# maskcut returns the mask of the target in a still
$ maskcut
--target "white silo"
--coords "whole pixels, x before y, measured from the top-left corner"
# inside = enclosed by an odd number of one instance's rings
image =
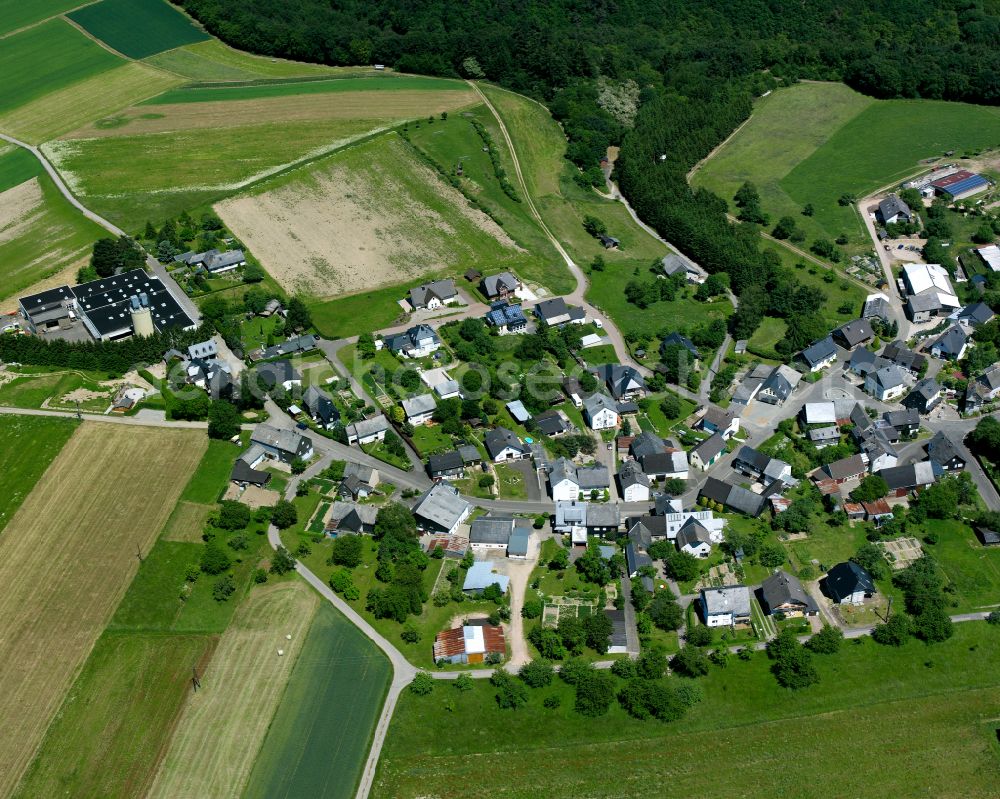
[[[130,297],[130,309],[133,331],[136,336],[150,336],[154,334],[154,329],[148,295],[144,293]]]

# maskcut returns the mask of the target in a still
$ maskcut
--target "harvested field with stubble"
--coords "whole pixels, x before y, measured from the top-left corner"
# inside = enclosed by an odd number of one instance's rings
[[[321,298],[400,283],[443,268],[487,267],[494,269],[525,255],[523,250],[489,217],[470,206],[464,197],[415,156],[410,146],[394,133],[358,145],[309,166],[280,177],[247,194],[223,201],[214,207],[228,226],[252,251],[273,277],[286,289]]]
[[[318,596],[300,580],[255,589],[239,610],[221,640],[213,658],[201,681],[202,687],[187,703],[147,799],[177,799],[181,797],[240,797],[320,602]]]
[[[208,443],[202,431],[174,431],[86,422],[77,429],[8,524],[0,543],[0,659],[0,785],[0,795],[9,795],[33,757],[68,688],[99,637],[138,568],[136,549],[148,552]]]

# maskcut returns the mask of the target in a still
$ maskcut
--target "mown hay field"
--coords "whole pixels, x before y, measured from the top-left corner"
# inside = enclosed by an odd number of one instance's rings
[[[44,742],[15,795],[20,799],[61,796],[138,798],[145,796],[155,774],[155,766],[167,745],[186,697],[191,691],[192,669],[205,670],[219,636],[108,632],[101,637],[47,733]]]
[[[0,130],[29,143],[37,144],[78,128],[129,106],[178,84],[181,78],[139,63],[127,63],[117,68],[83,80],[68,87],[56,90],[0,116]]]
[[[222,637],[211,663],[202,676],[200,691],[189,697],[148,796],[152,799],[175,799],[179,797],[240,797],[320,601],[316,594],[301,581],[281,583],[254,591],[243,604]]]
[[[359,68],[339,68],[254,55],[231,48],[216,39],[206,41],[186,46],[148,57],[146,62],[195,81],[219,81],[316,76],[357,73]]]
[[[1000,724],[1000,674],[989,666],[1000,654],[1000,632],[978,621],[958,625],[952,640],[929,646],[913,639],[900,648],[881,647],[869,639],[845,642],[838,654],[813,657],[821,682],[799,692],[781,688],[770,671],[771,661],[760,651],[748,662],[731,659],[726,668],[713,667],[708,676],[697,681],[705,695],[680,721],[667,724],[632,719],[615,702],[605,717],[591,720],[573,711],[573,689],[558,680],[550,688],[529,691],[529,703],[513,712],[498,709],[491,686],[477,680],[473,690],[464,693],[442,683],[426,698],[403,692],[383,751],[373,796],[468,796],[471,783],[479,794],[506,799],[579,797],[616,798],[644,795],[650,786],[669,785],[670,796],[711,797],[737,795],[746,799],[788,796],[804,799],[937,796],[946,799],[987,799],[995,796],[1000,760],[996,729]],[[561,706],[549,711],[541,702],[549,695],[560,696]],[[486,762],[503,764],[503,768],[483,768]]]
[[[148,552],[207,444],[202,431],[175,431],[87,422],[79,427],[43,475],[0,537],[0,583],[6,587],[0,599],[0,681],[6,688],[0,696],[0,794],[9,794],[32,759],[69,686],[100,635],[138,568],[137,550]]]
[[[74,11],[67,15],[89,33],[115,50],[131,58],[140,59],[180,46],[208,39],[208,34],[193,25],[187,17],[162,0],[102,0]]]
[[[3,77],[3,91],[0,95],[0,113],[4,113],[53,92],[122,64],[122,60],[61,19],[54,19],[4,39],[0,52],[0,73]]]
[[[391,666],[381,651],[341,614],[327,603],[323,603],[316,615],[256,762],[245,792],[245,799],[295,799],[307,796],[316,799],[349,799],[354,796],[358,780],[365,763],[371,739],[392,674]]]
[[[0,494],[0,532],[4,528],[38,481],[49,464],[57,455],[76,428],[76,423],[68,419],[13,415],[0,415],[0,472],[3,476],[3,490]],[[31,453],[31,457],[25,457],[24,453]]]
[[[464,197],[417,157],[407,143],[394,133],[362,143],[216,205],[216,209],[236,236],[246,243],[272,276],[288,291],[299,291],[320,299],[415,279],[431,271],[445,268],[460,272],[471,266],[483,269],[513,268],[519,260],[529,257],[490,217],[470,207]]]

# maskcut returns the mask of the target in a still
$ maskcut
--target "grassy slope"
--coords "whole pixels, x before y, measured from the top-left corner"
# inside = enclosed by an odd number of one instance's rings
[[[142,58],[180,46],[208,39],[209,35],[194,26],[188,18],[162,0],[101,0],[101,2],[74,11],[68,16],[92,35],[119,52],[131,58]]]
[[[22,0],[0,0],[0,35],[6,34],[54,16],[81,4],[80,0],[32,0],[28,3]]]
[[[110,69],[122,63],[121,59],[109,52],[77,30],[64,20],[54,19],[4,40],[0,53],[0,75],[4,75],[4,90],[0,97],[0,113],[4,113],[56,90]]]
[[[16,295],[33,284],[68,267],[79,266],[85,262],[94,241],[104,235],[103,229],[85,218],[68,203],[47,174],[42,173],[37,160],[24,151],[17,151],[18,168],[29,169],[25,156],[33,162],[42,195],[42,202],[30,212],[28,228],[0,244],[0,299]],[[0,166],[10,156],[0,157]]]
[[[315,616],[277,712],[262,746],[244,794],[247,799],[287,799],[304,796],[344,799],[352,797],[367,754],[368,746],[391,675],[391,665],[374,645],[329,604],[324,603]]]
[[[376,781],[379,796],[459,795],[474,773],[479,790],[496,797],[577,796],[607,797],[640,795],[649,785],[667,783],[680,796],[715,796],[732,793],[735,785],[741,797],[772,797],[775,790],[799,797],[828,797],[833,784],[836,796],[911,796],[928,794],[984,798],[995,793],[998,749],[989,719],[1000,712],[997,671],[983,667],[1000,655],[1000,633],[982,624],[959,625],[953,640],[930,648],[914,640],[900,649],[881,648],[869,640],[845,645],[838,655],[814,658],[822,681],[801,693],[781,689],[769,672],[769,660],[760,652],[748,663],[732,661],[727,669],[714,668],[703,682],[705,699],[681,721],[669,725],[632,720],[616,706],[600,721],[588,720],[572,712],[572,691],[561,684],[542,691],[532,691],[528,706],[513,713],[499,710],[486,683],[463,695],[444,684],[426,699],[405,694],[391,728]],[[543,695],[562,695],[562,708],[550,712],[540,706]],[[486,754],[505,763],[502,769],[481,769]]]
[[[761,193],[763,207],[774,223],[782,215],[792,215],[810,240],[847,233],[852,251],[871,249],[854,209],[836,204],[842,193],[862,195],[917,171],[921,159],[939,156],[952,149],[959,153],[1000,145],[1000,113],[997,109],[932,101],[875,101],[835,83],[803,83],[778,91],[759,101],[750,122],[695,174],[692,184],[708,188],[729,202],[744,179],[753,182]],[[813,203],[816,215],[810,218],[799,213],[806,203]]]
[[[4,528],[46,469],[76,428],[76,422],[63,419],[5,415],[0,417],[0,471],[4,476],[4,489],[0,496],[0,531]],[[33,453],[29,459],[22,456],[25,452]]]

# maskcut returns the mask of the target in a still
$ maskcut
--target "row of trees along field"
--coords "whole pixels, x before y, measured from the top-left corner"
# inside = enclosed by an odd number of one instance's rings
[[[491,80],[546,102],[569,136],[568,156],[581,170],[580,183],[601,184],[599,161],[610,144],[622,146],[616,168],[621,189],[644,219],[711,272],[729,272],[742,309],[731,321],[734,334],[747,338],[765,314],[780,315],[766,300],[768,284],[796,285],[794,278],[761,250],[756,227],[729,224],[724,202],[709,193],[689,189],[685,173],[750,114],[752,96],[797,79],[840,80],[877,97],[917,97],[995,104],[1000,100],[1000,10],[983,0],[942,0],[907,3],[896,0],[848,0],[835,4],[778,0],[734,4],[723,0],[689,0],[579,4],[573,0],[431,2],[294,0],[277,5],[267,0],[182,0],[182,5],[216,35],[235,46],[268,55],[335,64],[387,63],[403,71]]]

